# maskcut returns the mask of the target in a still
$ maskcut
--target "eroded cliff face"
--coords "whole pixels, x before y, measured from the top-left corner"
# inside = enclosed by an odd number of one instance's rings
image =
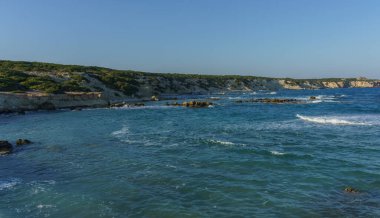
[[[380,87],[380,81],[375,81],[357,80],[353,81],[349,80],[332,81],[318,80],[303,80],[269,79],[227,79],[216,82],[211,80],[203,79],[183,79],[179,80],[175,79],[169,79],[162,77],[157,77],[153,79],[139,78],[140,86],[139,90],[136,94],[136,96],[145,97],[153,95],[168,94],[195,94],[199,93],[202,94],[232,91],[246,91],[269,90],[291,89],[293,90],[310,89],[345,88],[365,88]]]
[[[50,110],[66,108],[72,109],[76,108],[87,107],[103,107],[108,106],[109,103],[107,99],[103,98],[102,93],[75,93],[57,94],[35,93],[8,93],[0,92],[0,113],[3,112],[32,111],[30,110]]]
[[[379,84],[375,83],[377,82],[361,81],[350,81],[350,87],[355,88],[369,88],[379,86]],[[380,81],[378,82],[379,83]]]

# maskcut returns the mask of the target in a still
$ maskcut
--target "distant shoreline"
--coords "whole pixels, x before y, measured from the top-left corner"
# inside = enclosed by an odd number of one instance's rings
[[[363,78],[342,78],[308,79],[274,78],[247,76],[225,75],[169,74],[114,70],[106,68],[89,66],[67,65],[33,62],[11,61],[0,61],[0,113],[11,112],[19,112],[33,110],[47,110],[67,108],[108,107],[114,103],[144,101],[152,99],[156,100],[165,95],[176,96],[186,94],[200,94],[219,93],[235,91],[246,91],[269,90],[274,91],[288,89],[294,90],[313,89],[356,88],[373,88],[380,87],[380,80],[375,80]]]

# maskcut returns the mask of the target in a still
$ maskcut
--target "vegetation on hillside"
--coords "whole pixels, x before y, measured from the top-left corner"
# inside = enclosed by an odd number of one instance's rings
[[[90,66],[68,65],[35,62],[13,61],[0,61],[0,91],[24,92],[27,91],[40,91],[50,93],[62,93],[70,91],[83,91],[83,92],[100,90],[99,88],[86,86],[88,79],[81,74],[83,73],[99,80],[110,88],[118,90],[129,96],[137,93],[140,86],[139,78],[143,78],[151,84],[157,84],[154,88],[157,93],[161,92],[166,88],[159,85],[160,83],[159,78],[169,81],[169,89],[176,91],[174,81],[182,83],[185,87],[190,88],[192,79],[198,79],[198,85],[206,90],[210,87],[221,87],[225,86],[227,80],[234,80],[238,83],[247,84],[253,80],[277,80],[273,78],[249,76],[231,75],[203,75],[199,74],[153,73],[124,70],[117,70],[101,67]],[[300,85],[307,82],[313,85],[319,85],[323,82],[337,82],[342,81],[347,84],[356,78],[343,79],[337,78],[315,79],[298,79],[284,78],[288,84]]]

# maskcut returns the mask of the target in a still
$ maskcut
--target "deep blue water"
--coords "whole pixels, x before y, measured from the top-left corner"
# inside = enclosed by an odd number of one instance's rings
[[[0,156],[0,217],[212,217],[380,217],[380,89],[331,89],[325,90],[233,93],[200,97],[221,97],[214,107],[197,109],[162,106],[166,103],[160,102],[141,108],[99,109],[76,111],[36,112],[25,115],[0,115],[0,138],[14,142],[17,138],[27,138],[36,143],[16,149],[12,155]],[[306,99],[311,95],[318,96],[318,100],[304,104],[285,104],[279,105],[256,103],[234,103],[239,98],[280,97]],[[358,189],[361,193],[346,193],[342,190],[349,185]]]

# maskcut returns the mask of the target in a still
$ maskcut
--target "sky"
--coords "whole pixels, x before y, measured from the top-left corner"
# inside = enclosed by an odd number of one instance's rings
[[[154,72],[212,74],[234,74],[279,77],[308,78],[335,77],[352,77],[365,76],[369,78],[380,78],[380,1],[376,0],[123,0],[0,0],[0,59],[49,62],[67,64],[102,66],[118,69]]]

